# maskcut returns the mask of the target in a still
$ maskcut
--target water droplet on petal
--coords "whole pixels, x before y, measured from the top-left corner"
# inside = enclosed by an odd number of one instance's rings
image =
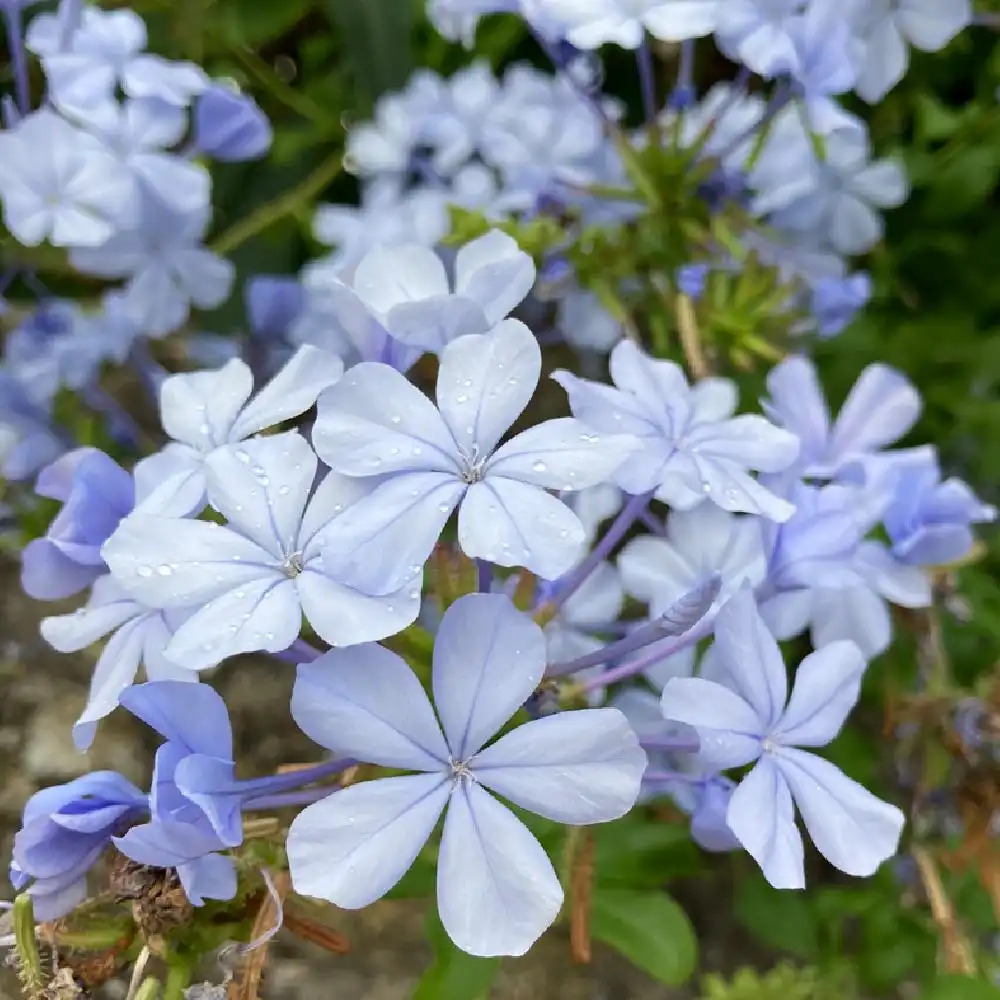
[[[532,470],[538,473],[542,473],[547,470],[547,466],[544,462],[539,460],[532,464]]]
[[[390,422],[395,425],[399,425],[402,419],[400,415],[396,414],[390,415]]]
[[[455,396],[455,402],[461,405],[467,403],[469,400],[469,396],[463,393]]]
[[[167,564],[162,564],[157,567],[157,573],[161,576],[168,576],[172,575],[173,571],[173,567]]]
[[[280,496],[287,496],[290,492],[290,487],[286,485],[282,485],[277,491]]]
[[[712,492],[712,486],[710,482],[706,481],[702,481],[701,485],[701,489],[703,493],[707,495]]]
[[[151,567],[143,565],[138,567],[137,572],[140,577],[147,578],[153,575],[153,571]]]

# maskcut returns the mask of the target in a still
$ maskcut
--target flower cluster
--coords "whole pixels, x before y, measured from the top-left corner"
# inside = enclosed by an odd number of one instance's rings
[[[795,810],[820,854],[843,873],[867,877],[897,851],[905,817],[821,756],[859,699],[866,666],[891,643],[891,606],[929,607],[932,571],[969,555],[975,526],[996,516],[959,478],[944,478],[933,446],[897,447],[919,419],[920,394],[899,371],[870,364],[833,419],[803,335],[838,333],[869,294],[866,276],[847,276],[847,260],[881,238],[881,212],[906,195],[902,170],[873,156],[865,126],[836,101],[850,90],[875,100],[903,73],[906,47],[939,48],[969,20],[963,5],[846,4],[825,0],[528,0],[471,4],[433,0],[429,13],[444,33],[469,40],[481,13],[519,13],[556,64],[556,76],[516,64],[499,79],[479,62],[446,81],[422,72],[349,135],[347,157],[362,182],[361,207],[322,206],[315,233],[336,250],[295,280],[260,277],[246,287],[249,320],[265,351],[169,375],[148,355],[148,342],[185,326],[191,306],[210,309],[230,295],[235,268],[204,245],[212,190],[204,161],[262,156],[271,134],[258,109],[193,66],[149,55],[141,18],[68,3],[33,20],[25,38],[49,85],[44,107],[21,106],[0,136],[0,193],[7,227],[21,244],[62,246],[80,273],[116,281],[96,315],[60,301],[43,302],[6,338],[0,384],[0,450],[6,478],[36,476],[35,493],[62,505],[45,534],[23,548],[23,589],[42,601],[88,593],[78,610],[45,618],[41,635],[62,653],[103,643],[73,738],[85,751],[102,720],[121,706],[162,736],[148,795],[115,773],[97,772],[31,798],[13,851],[12,878],[46,921],[65,915],[86,898],[88,873],[111,846],[138,865],[174,870],[191,905],[238,896],[246,812],[305,806],[288,827],[276,824],[295,891],[354,909],[388,894],[420,856],[435,856],[440,920],[456,946],[476,956],[523,955],[560,913],[564,889],[540,840],[505,803],[564,827],[608,823],[665,796],[690,816],[692,838],[708,851],[745,849],[777,888],[805,886],[805,848]],[[703,213],[717,220],[736,205],[742,228],[655,275],[679,316],[749,258],[771,262],[779,283],[767,300],[801,347],[771,368],[760,413],[739,413],[736,382],[664,358],[607,287],[592,287],[569,245],[525,249],[504,230],[565,214],[571,238],[633,224],[659,206],[642,204],[643,156],[668,135]],[[332,757],[304,770],[238,780],[228,710],[205,673],[241,654],[271,656],[275,670],[296,670],[291,718]],[[96,383],[103,362],[130,358],[156,395],[162,432],[153,448],[130,438],[131,462],[75,442],[50,420],[59,389],[76,389],[128,437],[133,428]],[[648,127],[630,133],[620,104],[599,94],[591,51],[606,43],[638,50],[641,72],[651,57],[648,36],[681,45],[679,83],[663,106],[646,86]],[[691,65],[693,40],[710,37],[742,67],[738,80],[695,98]],[[559,368],[543,380],[543,347],[553,335],[587,354],[585,374]],[[489,231],[445,247],[450,207],[478,213]],[[779,641],[807,635],[812,648],[789,679]],[[752,73],[773,88],[765,98],[748,89]]]

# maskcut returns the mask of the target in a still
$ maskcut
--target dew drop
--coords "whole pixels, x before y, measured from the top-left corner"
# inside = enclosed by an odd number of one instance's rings
[[[711,483],[707,481],[703,481],[701,484],[701,489],[703,493],[707,495],[712,492],[712,487]]]
[[[544,473],[547,469],[547,465],[542,461],[536,461],[532,466],[533,471],[539,473]]]
[[[137,572],[140,577],[147,578],[153,575],[153,571],[151,567],[143,565],[138,567]]]
[[[390,415],[390,422],[395,425],[399,425],[402,419],[400,415],[396,414]]]
[[[238,460],[245,464],[249,464],[251,460],[251,457],[247,451],[243,449],[238,449],[235,453]]]
[[[290,487],[286,485],[282,485],[277,491],[280,496],[287,496],[290,492]]]
[[[460,405],[469,402],[469,396],[464,393],[455,396],[455,402]]]
[[[164,577],[172,575],[173,571],[173,567],[167,564],[162,564],[157,567],[157,572],[160,576],[164,576]]]

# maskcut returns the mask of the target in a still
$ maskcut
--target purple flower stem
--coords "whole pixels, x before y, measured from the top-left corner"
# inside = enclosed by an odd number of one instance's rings
[[[295,640],[289,650],[294,655],[298,658],[297,662],[312,662],[317,659],[322,655],[322,651],[317,649],[303,639],[300,638]]]
[[[636,676],[658,663],[665,658],[689,647],[712,634],[716,617],[712,615],[701,620],[697,625],[680,636],[667,639],[650,646],[645,656],[607,671],[585,683],[583,687],[584,693],[605,688],[614,683]]]
[[[30,82],[23,37],[23,28],[20,4],[1,4],[4,19],[13,74],[17,104],[21,115],[27,115],[30,111]]]
[[[339,758],[310,767],[270,776],[236,782],[236,790],[247,797],[249,801],[255,801],[262,797],[297,789],[340,773],[357,764],[356,760],[349,758]]]
[[[653,494],[631,496],[601,540],[586,558],[560,582],[549,604],[549,609],[555,614],[579,588],[596,568],[612,551],[620,542],[636,520],[641,518]]]
[[[647,125],[652,125],[656,118],[657,108],[655,70],[653,54],[647,38],[644,38],[636,53],[637,65],[640,83],[645,120]]]
[[[640,738],[640,745],[649,750],[695,753],[700,749],[700,741],[695,737],[680,737],[646,738]]]
[[[328,796],[337,790],[337,788],[325,787],[269,796],[264,796],[258,799],[249,800],[243,804],[243,810],[262,810],[267,811],[284,808],[310,805]]]
[[[652,533],[659,536],[665,535],[664,524],[646,508],[639,517],[639,521]]]
[[[645,782],[671,782],[675,781],[688,783],[697,784],[703,780],[701,777],[683,772],[663,771],[653,771],[647,770],[641,779]]]
[[[477,573],[477,589],[479,593],[490,593],[492,589],[493,579],[493,565],[488,560],[476,559]]]
[[[83,398],[87,405],[96,412],[106,417],[110,434],[116,440],[134,450],[138,450],[142,435],[140,428],[134,419],[115,399],[95,384],[85,387],[82,393]]]

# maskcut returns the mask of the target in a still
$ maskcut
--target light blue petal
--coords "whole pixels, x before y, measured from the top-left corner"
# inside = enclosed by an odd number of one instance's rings
[[[877,798],[830,763],[811,753],[782,747],[774,755],[774,760],[787,782],[811,838],[818,849],[829,862],[845,873],[861,877],[871,876],[881,864],[896,852],[905,819],[900,809]]]
[[[294,582],[277,570],[248,581],[208,602],[176,629],[164,652],[168,659],[189,670],[201,670],[215,665],[229,657],[244,653],[258,651],[278,652],[289,647],[300,634],[302,623],[302,612]]]
[[[340,358],[328,351],[307,345],[300,348],[242,411],[230,431],[230,441],[240,441],[258,432],[302,414],[315,404],[321,392],[339,380],[343,373],[344,365]]]
[[[199,753],[218,758],[232,758],[232,734],[226,705],[220,695],[208,685],[168,681],[160,681],[131,686],[121,697],[121,705],[169,741],[180,744],[191,753]]]
[[[746,585],[726,603],[719,613],[715,629],[715,648],[727,672],[727,681],[755,711],[760,722],[757,732],[766,733],[775,725],[784,709],[787,696],[787,673],[781,653],[776,641],[759,614],[752,588]]]
[[[329,576],[374,596],[394,593],[418,576],[436,544],[445,525],[466,489],[466,484],[451,473],[419,472],[392,477],[340,514],[323,529],[322,568]]]
[[[768,374],[767,383],[770,399],[762,405],[769,419],[795,434],[799,439],[801,446],[800,459],[806,464],[821,462],[825,456],[830,430],[829,410],[813,364],[805,357],[793,356],[776,365]]]
[[[591,430],[587,425],[573,418],[563,418],[543,422],[517,435],[498,450],[488,464],[488,474],[501,476],[549,489],[575,491],[607,482],[630,455],[641,448],[640,440],[626,435],[605,435]]]
[[[473,782],[463,781],[452,796],[445,821],[438,863],[437,892],[440,919],[453,942],[462,950],[476,956],[524,955],[558,915],[564,894],[548,857],[534,836],[513,814]]]
[[[554,580],[570,570],[580,558],[585,540],[585,532],[578,518],[565,504],[540,488],[492,474],[485,481],[469,487],[459,510],[458,535],[460,544],[466,555],[504,566],[524,566],[543,579]]]
[[[212,504],[230,523],[232,527],[261,546],[280,564],[296,550],[301,520],[315,477],[318,461],[308,442],[296,431],[259,438],[216,449],[206,460],[205,467],[209,498]]]
[[[836,737],[859,697],[861,683],[867,664],[858,646],[850,641],[838,641],[825,646],[807,656],[798,667],[792,692],[786,709],[771,736],[774,741],[786,745],[809,746],[824,746]]]
[[[373,362],[363,362],[353,368],[336,384],[325,391],[318,401],[318,414],[313,433],[313,443],[319,456],[335,471],[352,476],[372,476],[395,472],[430,471],[458,473],[457,447],[444,421],[432,403],[399,372],[387,365]]]
[[[449,344],[441,356],[436,395],[441,414],[457,444],[468,455],[485,459],[528,404],[537,386],[541,370],[541,350],[533,333],[521,322],[507,319],[488,333],[478,336],[461,337]]]
[[[685,437],[685,447],[701,456],[705,455],[737,463],[744,468],[773,473],[783,471],[793,463],[799,454],[800,444],[795,434],[777,427],[761,416],[746,414],[726,420],[694,426]]]
[[[165,430],[172,438],[202,451],[225,442],[240,411],[248,399],[253,389],[253,376],[248,366],[242,360],[234,359],[217,371],[211,371],[171,375],[163,381],[160,391],[161,420]]]
[[[700,741],[699,758],[708,765],[720,770],[744,765],[756,759],[762,751],[763,734],[759,717],[753,708],[739,695],[718,683],[700,678],[671,678],[664,687],[661,700],[662,713],[666,719],[687,724],[695,728]]]
[[[524,704],[541,680],[545,666],[546,647],[543,632],[530,616],[517,610],[505,595],[471,594],[463,597],[450,606],[442,619],[435,642],[432,679],[435,701],[452,757],[461,761],[467,760]]]
[[[732,794],[726,814],[726,822],[739,841],[758,864],[769,883],[778,889],[801,889],[805,887],[804,850],[802,839],[796,824],[791,792],[783,774],[769,757],[764,756],[740,783]]]
[[[203,604],[275,570],[275,559],[258,545],[233,531],[214,523],[140,514],[127,517],[103,547],[102,553],[113,575],[124,590],[150,607],[178,608]]]
[[[331,650],[312,662],[298,667],[291,708],[296,723],[315,742],[342,755],[385,766],[438,772],[445,768],[449,755],[445,741],[426,695],[412,670],[399,656],[377,645],[369,644],[345,650]]]
[[[236,868],[233,859],[227,856],[212,853],[177,866],[178,876],[189,900],[196,906],[202,905],[205,899],[229,900],[235,897],[238,885]]]
[[[922,410],[921,397],[910,381],[898,371],[884,364],[877,363],[868,366],[857,380],[842,408],[834,425],[830,443],[832,453],[842,461],[852,456],[879,450],[899,440],[916,422]]]
[[[319,636],[333,646],[348,646],[377,641],[401,632],[416,620],[420,611],[421,579],[417,578],[409,581],[397,591],[382,596],[370,596],[329,577],[313,566],[308,566],[295,582],[305,617]]]
[[[866,585],[856,587],[837,589],[819,587],[809,592],[812,599],[812,614],[811,635],[814,647],[818,648],[844,639],[857,644],[866,660],[882,653],[890,644],[892,633],[892,621],[888,606],[879,594]]]
[[[506,317],[527,297],[535,281],[535,267],[532,258],[521,250],[515,240],[499,230],[493,230],[483,236],[463,246],[457,253],[455,262],[456,292],[476,302],[482,309],[490,325],[494,326]]]
[[[614,387],[582,379],[567,371],[560,370],[553,373],[552,377],[567,393],[573,415],[594,430],[614,434],[622,433],[645,437],[659,433],[652,418],[632,396]]]
[[[646,755],[623,713],[609,707],[560,713],[524,724],[477,754],[469,764],[479,782],[515,804],[556,822],[575,825],[607,822],[626,814],[636,802],[647,763]]]
[[[440,352],[449,344],[465,335],[477,335],[485,333],[489,328],[489,323],[478,304],[465,298],[449,295],[399,304],[391,309],[384,319],[386,330],[395,341],[422,351]]]
[[[304,809],[292,823],[287,840],[287,853],[294,890],[299,894],[324,899],[346,909],[361,909],[385,895],[406,873],[431,834],[448,800],[450,784],[442,774],[384,778],[352,785]]]

